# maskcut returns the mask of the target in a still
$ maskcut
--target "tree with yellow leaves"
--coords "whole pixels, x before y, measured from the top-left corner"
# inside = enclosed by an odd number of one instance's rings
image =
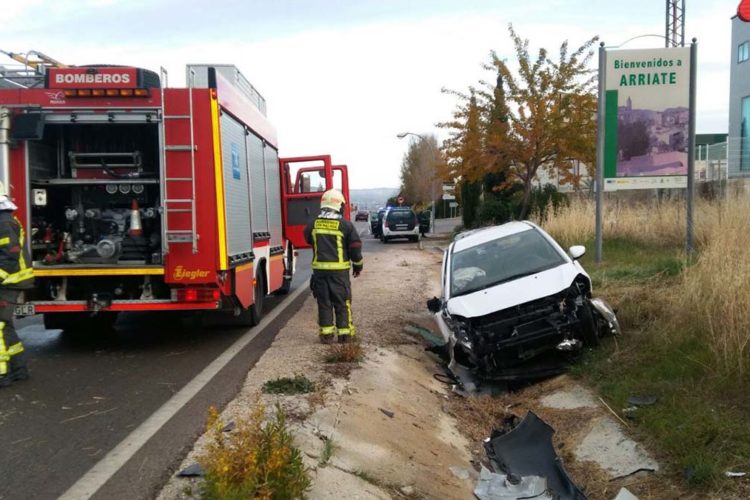
[[[599,37],[592,37],[570,54],[567,40],[561,44],[557,60],[551,59],[546,49],[541,48],[533,59],[529,51],[529,41],[520,37],[509,24],[510,37],[514,45],[518,67],[515,71],[493,51],[485,68],[495,72],[495,81],[490,84],[482,81],[480,89],[470,88],[469,95],[453,92],[461,101],[451,121],[440,125],[452,130],[444,146],[451,173],[465,182],[477,182],[492,173],[503,182],[492,190],[500,191],[516,183],[522,184],[523,189],[518,216],[522,219],[527,217],[534,180],[541,169],[559,170],[561,182],[576,184],[581,180],[571,171],[574,160],[593,166],[595,155],[596,117],[595,74],[588,67],[594,52],[592,47]]]

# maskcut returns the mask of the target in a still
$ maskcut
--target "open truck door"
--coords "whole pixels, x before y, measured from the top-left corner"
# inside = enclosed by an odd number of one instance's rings
[[[284,225],[287,239],[292,242],[295,248],[307,248],[311,247],[304,241],[304,229],[308,222],[318,214],[320,209],[320,201],[324,192],[330,189],[337,189],[341,191],[346,201],[343,215],[345,219],[350,220],[350,202],[348,180],[348,171],[345,165],[332,165],[330,155],[287,158],[279,158],[282,175],[282,205]]]

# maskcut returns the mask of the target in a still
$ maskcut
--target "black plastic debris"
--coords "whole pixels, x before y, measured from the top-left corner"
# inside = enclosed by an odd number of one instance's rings
[[[630,396],[627,401],[629,405],[640,406],[649,406],[655,404],[657,401],[657,397],[649,395],[645,395],[641,396]]]
[[[485,448],[494,472],[503,473],[510,477],[521,479],[528,476],[538,476],[546,479],[548,491],[552,498],[564,500],[586,500],[587,498],[569,477],[554,449],[552,442],[553,429],[532,412],[528,412],[524,419],[518,422],[512,418],[506,418],[501,429],[494,430],[489,440],[485,442]]]
[[[389,410],[383,409],[384,408],[379,408],[380,411],[385,415],[390,418],[393,418],[395,414],[395,413]]]
[[[204,471],[198,462],[187,467],[181,471],[177,475],[180,477],[200,477],[204,476]]]
[[[236,427],[236,425],[234,421],[230,422],[222,428],[222,432],[226,433],[229,432],[233,431]]]

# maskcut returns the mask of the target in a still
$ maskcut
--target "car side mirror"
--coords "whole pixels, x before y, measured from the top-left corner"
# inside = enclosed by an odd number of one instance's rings
[[[433,297],[433,298],[427,301],[427,307],[430,312],[435,313],[439,312],[442,304],[440,299],[436,297]]]
[[[574,245],[576,246],[571,246],[569,249],[569,255],[573,260],[577,260],[584,256],[586,252],[586,250],[585,246],[581,245]]]

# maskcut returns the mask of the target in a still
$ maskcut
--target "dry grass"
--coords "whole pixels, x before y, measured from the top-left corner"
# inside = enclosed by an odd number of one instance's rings
[[[721,208],[712,224],[706,228],[706,240],[695,264],[685,271],[671,314],[676,330],[690,331],[706,338],[716,359],[717,367],[726,374],[747,375],[750,371],[750,274],[750,261],[748,254],[750,243],[747,214],[750,209],[750,200],[740,200]]]
[[[623,407],[631,394],[647,393],[659,396],[659,403],[641,414],[632,429],[639,439],[656,451],[668,475],[689,486],[692,498],[747,498],[750,483],[724,478],[724,471],[750,467],[750,432],[745,425],[750,414],[750,402],[745,396],[746,384],[750,379],[750,260],[748,256],[750,241],[745,214],[750,210],[750,198],[735,197],[721,203],[697,202],[695,212],[695,256],[689,263],[684,252],[684,202],[628,206],[608,201],[604,231],[604,263],[595,266],[588,254],[583,263],[593,278],[596,294],[604,297],[616,307],[626,335],[615,345],[604,346],[573,369],[617,407]],[[593,242],[594,204],[582,201],[545,222],[544,226],[564,245]],[[638,496],[659,498],[658,488],[646,491]]]
[[[604,202],[603,221],[603,234],[605,238],[618,238],[666,247],[680,247],[684,245],[686,225],[685,201],[672,201],[630,204],[611,199]],[[561,244],[568,245],[579,244],[593,239],[595,232],[595,204],[593,200],[575,200],[569,207],[558,210],[558,214],[552,214],[552,210],[547,211],[551,214],[542,224]],[[699,201],[694,211],[695,219],[695,240],[699,248],[710,239],[710,230],[721,218],[723,209],[719,204]]]
[[[332,346],[330,352],[326,355],[325,360],[326,363],[359,363],[364,357],[364,352],[360,342],[352,342],[347,344],[338,344]]]
[[[633,313],[635,321],[625,321],[641,329],[658,320],[671,326],[665,330],[674,335],[694,334],[706,340],[714,354],[717,369],[726,374],[747,375],[750,371],[750,286],[750,259],[747,254],[750,244],[750,234],[747,230],[747,215],[750,211],[750,197],[731,198],[722,204],[699,201],[695,209],[695,245],[698,251],[695,264],[684,269],[679,280],[667,284],[659,282],[657,275],[651,284],[640,279],[636,285],[617,278],[608,282],[606,273],[600,276],[605,294],[624,304],[627,314]],[[674,250],[674,255],[679,256],[685,240],[685,204],[681,201],[632,205],[610,201],[605,204],[604,223],[604,238],[633,242]],[[592,241],[594,234],[594,202],[582,199],[544,221],[544,226],[563,246]]]

